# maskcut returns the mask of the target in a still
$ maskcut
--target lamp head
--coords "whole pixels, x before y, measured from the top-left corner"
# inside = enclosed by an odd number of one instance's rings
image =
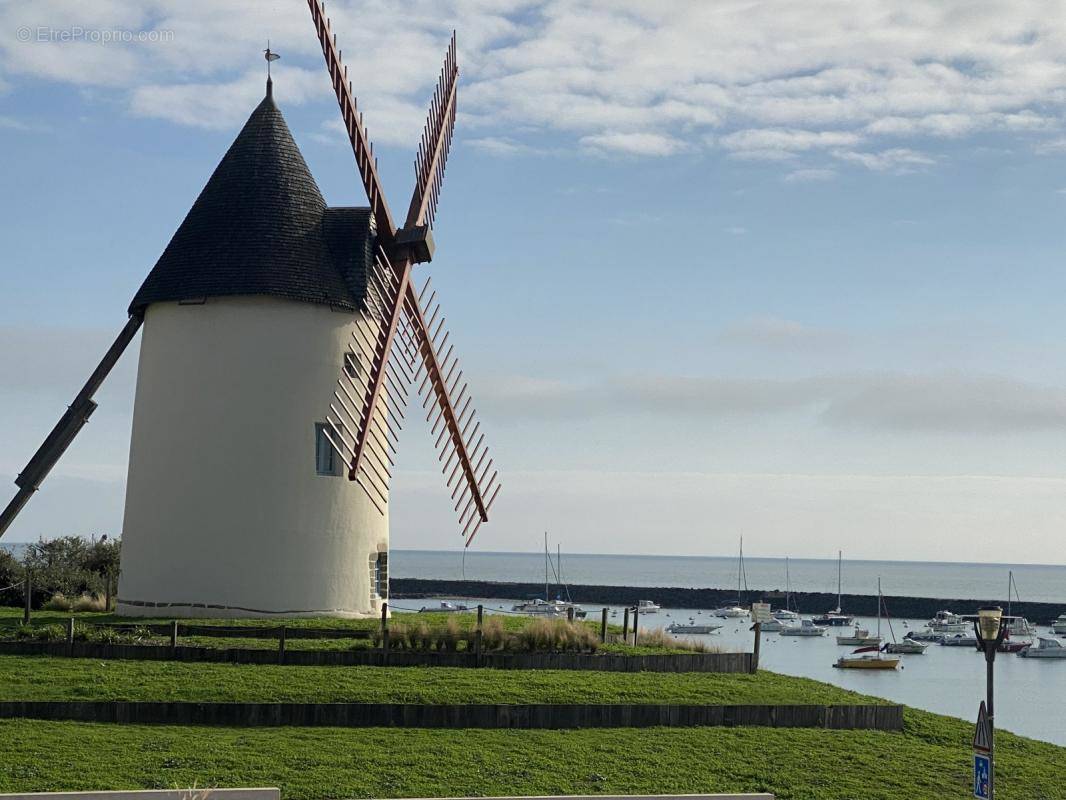
[[[982,638],[988,641],[993,641],[998,637],[1002,621],[1002,609],[997,606],[989,606],[978,609],[978,624]]]

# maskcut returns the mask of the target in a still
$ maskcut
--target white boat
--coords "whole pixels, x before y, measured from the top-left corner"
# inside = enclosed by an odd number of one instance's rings
[[[1012,616],[1011,611],[1012,598],[1022,602],[1018,592],[1016,582],[1013,577],[1013,571],[1010,570],[1008,580],[1008,591],[1007,612],[1003,619],[1006,625],[1008,638],[1031,638],[1037,632],[1035,627],[1024,617]]]
[[[877,645],[859,648],[849,655],[841,656],[833,666],[838,668],[876,670],[894,670],[898,668],[901,660],[897,657],[885,656]]]
[[[518,604],[511,607],[513,611],[531,616],[542,617],[558,617],[566,615],[566,611],[558,601],[548,601],[538,598],[531,601]]]
[[[928,621],[927,625],[929,629],[935,632],[949,634],[972,632],[973,628],[973,622],[948,610],[942,610],[937,612],[934,618]]]
[[[838,551],[838,603],[836,608],[813,619],[813,623],[817,625],[838,627],[841,626],[851,626],[854,622],[854,616],[847,615],[842,612],[842,551]]]
[[[693,624],[673,623],[666,628],[666,631],[672,634],[712,634],[723,626],[711,623],[703,624]]]
[[[1056,634],[1061,635],[1066,635],[1066,613],[1059,615],[1055,621],[1051,624],[1051,631]]]
[[[915,641],[922,642],[939,642],[943,640],[946,634],[942,632],[935,631],[928,627],[913,631],[909,631],[904,638]]]
[[[743,553],[743,537],[740,537],[738,571],[738,584],[737,603],[721,607],[710,612],[716,617],[729,619],[746,617],[750,613],[748,608],[744,607],[744,597],[747,587]]]
[[[662,608],[652,600],[639,600],[638,602],[637,609],[641,615],[658,613]]]
[[[1030,658],[1066,658],[1066,648],[1058,640],[1044,637],[1038,637],[1036,646],[1030,645],[1024,648],[1018,653],[1021,657]]]
[[[740,618],[748,616],[749,612],[748,610],[739,606],[727,606],[715,610],[711,613],[720,618]]]
[[[771,619],[760,623],[760,630],[763,632],[779,632],[788,627],[785,621],[771,618]]]
[[[1008,619],[1005,624],[1008,635],[1012,637],[1028,637],[1033,636],[1036,632],[1036,627],[1023,617],[1013,617]]]
[[[868,629],[863,628],[856,626],[852,635],[840,635],[836,636],[837,645],[859,647],[864,647],[881,644],[883,638],[879,635],[871,635]]]
[[[968,647],[977,647],[977,639],[973,634],[971,625],[971,632],[967,634],[961,633],[949,634],[945,634],[940,641],[940,645],[945,646]]]
[[[817,626],[810,619],[802,619],[798,625],[793,625],[787,626],[780,631],[778,635],[785,636],[814,637],[826,636],[828,632],[826,628]]]
[[[880,613],[883,612],[888,625],[892,641],[884,644],[881,648],[884,653],[894,655],[923,655],[929,644],[905,638],[900,642],[896,639],[891,617],[881,590],[881,582],[879,578],[878,583],[879,606],[878,633],[880,633]]]
[[[466,605],[456,604],[446,601],[441,601],[439,605],[430,607],[424,606],[420,609],[420,613],[456,613],[469,611],[469,609]]]
[[[787,622],[797,620],[801,617],[798,612],[792,610],[789,561],[789,559],[786,555],[785,562],[786,579],[785,594],[785,607],[772,612],[773,618],[780,621]]]

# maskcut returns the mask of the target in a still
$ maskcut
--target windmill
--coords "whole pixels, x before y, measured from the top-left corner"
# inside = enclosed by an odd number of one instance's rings
[[[274,100],[272,79],[268,74],[266,96],[253,112],[131,303],[129,320],[59,422],[15,481],[19,491],[0,516],[1,537],[95,410],[93,396],[138,332],[142,330],[123,531],[123,560],[118,601],[120,613],[151,615],[163,608],[189,615],[372,614],[387,597],[388,500],[398,441],[411,385],[417,389],[466,547],[486,520],[501,486],[430,281],[417,291],[411,271],[434,256],[432,229],[454,127],[458,71],[453,33],[415,160],[415,186],[405,222],[397,227],[384,196],[373,152],[330,26],[319,0],[307,0],[369,204],[367,208],[328,208]],[[278,57],[268,46],[264,56],[269,64]]]

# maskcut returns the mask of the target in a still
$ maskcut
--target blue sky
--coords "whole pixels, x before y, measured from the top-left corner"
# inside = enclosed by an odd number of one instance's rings
[[[436,228],[439,255],[430,267],[504,476],[497,517],[477,538],[481,549],[527,549],[546,527],[570,551],[728,554],[742,533],[753,555],[829,556],[840,546],[854,557],[1055,562],[1066,515],[1066,325],[1062,320],[1066,145],[1066,28],[1045,4],[901,3],[641,3],[540,0],[356,3],[329,4],[395,209],[407,203],[414,146],[450,30],[458,29],[461,75],[459,123]],[[262,93],[265,40],[278,52],[275,95],[328,201],[337,205],[363,202],[304,2],[107,2],[0,4],[0,244],[0,486],[13,479],[121,326],[129,300]],[[99,395],[98,414],[7,538],[119,530],[135,366],[131,354]],[[424,430],[407,430],[393,508],[394,547],[456,547],[459,542]]]

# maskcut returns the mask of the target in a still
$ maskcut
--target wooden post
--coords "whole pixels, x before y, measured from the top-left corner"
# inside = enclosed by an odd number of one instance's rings
[[[629,620],[630,609],[628,607],[624,610],[623,633],[623,643],[628,644]]]
[[[608,619],[608,608],[604,607],[601,613],[601,627],[600,634],[601,642],[606,643],[607,639]]]
[[[29,625],[31,620],[32,600],[32,581],[29,569],[27,567],[24,584],[24,604],[23,625]]]
[[[573,623],[575,614],[573,606],[568,606],[567,611],[567,619],[569,623]]]
[[[475,634],[475,654],[477,667],[481,665],[481,660],[483,645],[483,631],[482,627],[483,621],[483,605],[479,604],[477,607],[477,626]]]
[[[633,630],[633,642],[634,646],[638,646],[638,634],[639,612],[639,607],[634,607]]]
[[[178,644],[178,621],[173,619],[171,627],[170,644],[171,648],[176,648]]]
[[[752,658],[750,672],[753,674],[757,672],[760,657],[761,635],[761,622],[754,622],[754,628],[755,634]]]
[[[72,615],[67,621],[67,632],[66,632],[68,647],[68,655],[72,657],[73,655],[74,636],[75,626],[75,621]]]
[[[279,633],[279,664],[285,664],[286,639],[286,626],[281,626]]]
[[[388,603],[382,603],[381,618],[382,647],[383,661],[387,661],[389,646],[389,633],[387,617]]]
[[[109,570],[105,576],[105,612],[111,612],[112,596],[112,576]]]

